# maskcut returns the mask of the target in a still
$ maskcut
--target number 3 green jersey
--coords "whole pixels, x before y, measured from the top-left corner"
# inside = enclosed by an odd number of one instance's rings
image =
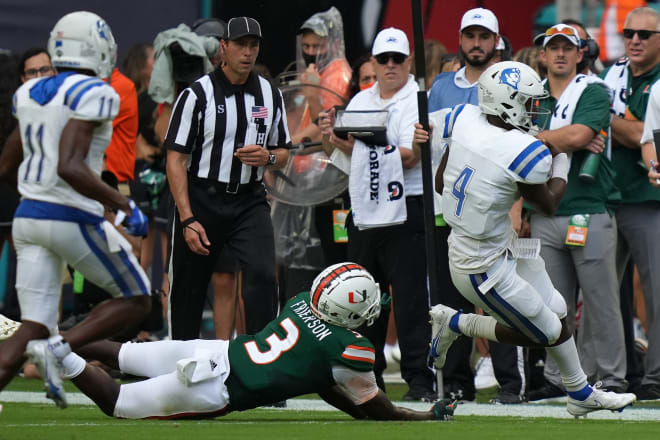
[[[272,321],[260,332],[255,335],[241,335],[229,344],[230,377],[226,381],[230,397],[231,410],[243,410],[283,400],[303,394],[321,392],[334,384],[332,367],[340,366],[362,372],[373,370],[375,351],[370,341],[354,331],[327,323],[313,314],[309,307],[310,293],[304,292],[289,300],[279,317]]]

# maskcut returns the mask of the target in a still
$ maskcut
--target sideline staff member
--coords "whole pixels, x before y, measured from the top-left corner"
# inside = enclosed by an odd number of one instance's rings
[[[223,66],[200,78],[182,92],[175,105],[164,144],[168,151],[167,172],[170,188],[176,204],[171,265],[170,320],[170,335],[176,339],[193,339],[198,337],[201,315],[211,274],[223,247],[227,245],[239,261],[244,272],[243,296],[246,310],[246,332],[255,333],[275,317],[277,303],[273,230],[262,180],[265,166],[281,167],[287,162],[290,140],[281,93],[253,71],[261,40],[261,30],[258,21],[248,17],[237,17],[229,20],[227,41],[222,41],[225,56]]]

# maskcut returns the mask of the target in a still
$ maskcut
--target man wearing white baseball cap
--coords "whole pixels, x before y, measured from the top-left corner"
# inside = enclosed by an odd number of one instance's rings
[[[482,8],[475,8],[464,13],[459,30],[459,50],[464,66],[456,72],[445,72],[437,76],[431,88],[428,101],[429,112],[464,104],[478,105],[478,79],[485,70],[494,63],[498,45],[500,41],[498,20],[492,11]],[[516,365],[522,365],[524,355],[523,350],[510,345],[490,343],[490,349],[496,378],[500,385],[498,395],[493,399],[494,403],[519,403],[523,400],[525,384],[524,374]],[[471,402],[475,397],[474,377],[470,365],[470,357],[472,350],[472,340],[466,337],[458,340],[452,345],[443,368],[444,390],[445,395]],[[441,292],[431,292],[432,304],[441,303],[457,309],[474,311],[474,306],[457,291],[452,282],[446,257],[448,250],[447,240],[450,230],[438,208],[436,212],[436,245],[439,257],[438,272],[439,285],[443,287]]]
[[[370,145],[349,135],[347,141],[333,134],[334,112],[321,113],[320,126],[324,134],[328,134],[332,145],[351,156],[349,187],[352,211],[346,222],[349,238],[348,257],[367,268],[383,286],[391,285],[398,336],[401,352],[401,373],[410,388],[403,400],[430,401],[437,399],[434,375],[427,365],[428,347],[431,331],[423,308],[430,302],[426,282],[426,266],[422,196],[421,166],[412,149],[414,124],[418,119],[417,98],[418,86],[410,72],[411,61],[409,41],[404,31],[388,27],[377,34],[372,47],[372,59],[377,81],[372,87],[357,94],[348,104],[347,111],[384,110],[388,112],[386,127],[388,146]],[[382,373],[386,366],[383,351],[389,313],[384,312],[374,325],[358,330],[373,343],[376,350],[375,371],[378,384],[384,389]],[[397,223],[388,220],[384,225],[383,218],[375,211],[381,207],[397,210]],[[363,191],[374,186],[377,192]]]

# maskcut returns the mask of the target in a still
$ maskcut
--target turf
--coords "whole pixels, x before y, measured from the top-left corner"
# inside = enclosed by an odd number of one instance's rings
[[[0,440],[51,439],[56,440],[155,439],[159,440],[248,439],[270,440],[279,439],[312,439],[316,440],[337,439],[383,440],[390,439],[428,439],[437,438],[469,440],[511,439],[522,438],[526,440],[578,438],[582,440],[625,439],[643,440],[660,438],[660,422],[609,420],[497,417],[456,415],[454,422],[391,422],[357,421],[337,411],[309,411],[262,409],[230,414],[213,420],[187,421],[118,420],[106,416],[94,406],[74,405],[63,411],[50,404],[22,403],[6,402],[0,417]],[[5,389],[9,391],[42,391],[41,381],[17,378]],[[388,384],[388,393],[392,399],[398,399],[408,390],[404,384]],[[478,400],[486,402],[491,392],[478,394]],[[67,391],[77,391],[73,385],[66,383]],[[660,408],[657,415],[660,421]]]
[[[54,440],[89,439],[99,440],[112,439],[195,439],[295,439],[335,440],[339,438],[369,440],[424,438],[459,438],[463,440],[504,439],[523,438],[527,440],[546,439],[577,438],[581,440],[624,439],[657,439],[660,426],[658,422],[634,422],[583,420],[529,419],[502,417],[457,416],[453,422],[374,422],[354,421],[338,412],[274,410],[259,409],[240,413],[234,413],[218,419],[197,421],[146,421],[116,420],[103,415],[98,409],[87,406],[73,406],[65,410],[60,410],[51,405],[19,403],[7,404],[0,418],[0,439],[50,439]]]

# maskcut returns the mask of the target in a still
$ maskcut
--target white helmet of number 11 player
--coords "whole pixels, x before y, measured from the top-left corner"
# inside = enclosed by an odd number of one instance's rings
[[[500,117],[503,121],[525,132],[535,136],[541,129],[538,125],[538,116],[544,114],[549,114],[551,110],[543,109],[538,109],[538,100],[547,98],[548,94],[545,90],[537,73],[530,67],[523,63],[511,61],[507,61],[494,64],[484,71],[478,80],[478,93],[479,107],[483,113]]]
[[[354,329],[365,323],[370,326],[380,313],[380,290],[379,286],[369,272],[361,266],[355,263],[346,262],[333,265],[327,268],[316,277],[312,284],[310,295],[310,309],[319,318],[329,323],[350,329]]]
[[[77,11],[65,15],[55,24],[48,41],[48,51],[54,67],[59,68],[81,69],[93,71],[99,78],[104,79],[110,76],[115,65],[117,53],[117,47],[110,28],[104,19],[93,13],[85,11]]]

